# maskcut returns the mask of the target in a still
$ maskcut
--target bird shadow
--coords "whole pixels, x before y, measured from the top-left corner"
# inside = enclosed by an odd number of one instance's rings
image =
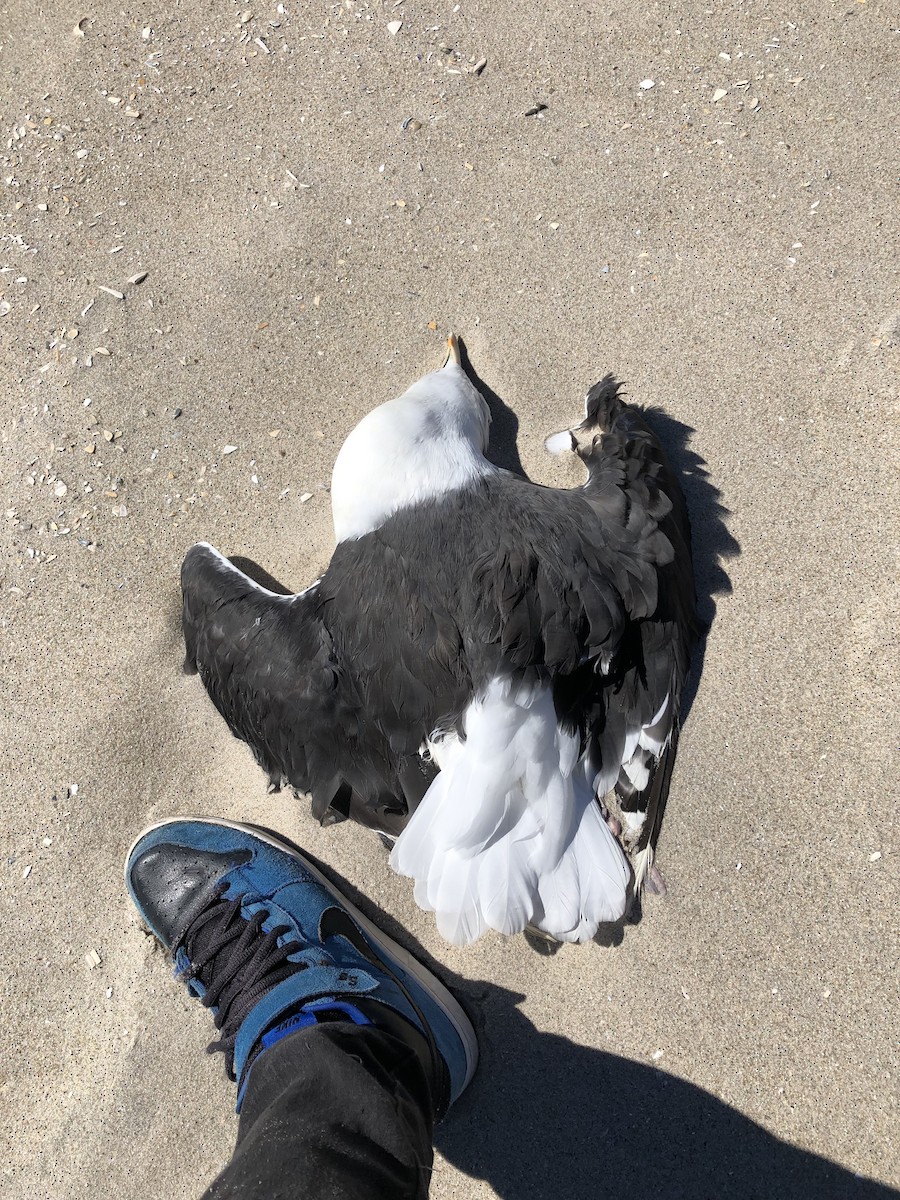
[[[567,1200],[612,1200],[626,1194],[633,1200],[886,1200],[900,1196],[894,1189],[858,1175],[818,1155],[790,1145],[700,1087],[658,1069],[603,1050],[582,1046],[558,1034],[539,1031],[519,1009],[526,997],[487,980],[468,981],[437,964],[408,931],[327,865],[308,856],[371,921],[422,961],[454,991],[476,1028],[481,1060],[472,1085],[435,1132],[435,1144],[442,1155],[464,1174],[485,1180],[502,1200],[542,1200],[563,1194]]]
[[[671,466],[678,476],[687,507],[691,529],[691,545],[698,613],[701,631],[681,698],[680,724],[684,726],[697,693],[704,662],[708,638],[717,610],[715,597],[732,594],[733,586],[723,563],[740,555],[740,545],[726,525],[730,510],[723,504],[723,492],[712,481],[706,460],[689,444],[696,430],[658,408],[643,409],[646,419],[661,443]]]
[[[521,476],[527,478],[519,453],[517,443],[519,420],[515,413],[501,398],[478,374],[472,364],[464,342],[460,337],[458,341],[461,365],[465,373],[487,402],[491,417],[487,455],[488,459],[496,465]]]
[[[282,583],[254,560],[240,555],[230,555],[229,561],[257,584],[266,589],[279,595],[293,595],[294,591]]]

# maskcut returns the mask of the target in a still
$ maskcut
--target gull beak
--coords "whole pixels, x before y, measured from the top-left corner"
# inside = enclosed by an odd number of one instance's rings
[[[445,368],[451,365],[461,366],[461,361],[459,345],[457,337],[454,333],[450,333],[447,339],[448,351],[448,355],[444,365]]]

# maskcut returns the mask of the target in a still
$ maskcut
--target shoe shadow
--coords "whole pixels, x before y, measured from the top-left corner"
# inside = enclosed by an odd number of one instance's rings
[[[610,1200],[626,1195],[632,1200],[874,1200],[899,1195],[890,1188],[859,1177],[824,1158],[789,1145],[703,1089],[656,1069],[601,1050],[582,1047],[559,1035],[538,1032],[516,1006],[525,998],[484,982],[479,1000],[481,1063],[469,1093],[436,1132],[436,1146],[449,1161],[468,1174],[485,1179],[503,1200],[542,1200],[563,1194],[567,1200]]]
[[[326,865],[313,860],[366,916],[435,972],[466,1008],[479,1036],[480,1064],[471,1086],[435,1132],[435,1146],[460,1172],[487,1181],[502,1200],[545,1200],[557,1196],[580,1200],[722,1200],[898,1200],[900,1192],[787,1143],[703,1089],[657,1069],[602,1050],[580,1046],[562,1036],[538,1031],[518,1008],[526,997],[487,981],[467,981],[437,965],[408,932]]]

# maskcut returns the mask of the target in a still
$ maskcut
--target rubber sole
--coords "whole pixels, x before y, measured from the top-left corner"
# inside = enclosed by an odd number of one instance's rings
[[[227,828],[246,833],[289,855],[301,864],[349,913],[394,967],[413,976],[451,1023],[459,1036],[464,1048],[467,1069],[460,1095],[470,1083],[478,1063],[478,1044],[474,1028],[459,1003],[434,974],[412,954],[392,939],[362,913],[291,843],[268,831],[254,825],[226,820],[201,817],[180,816],[153,823],[142,831],[133,841],[126,855],[124,871],[127,891],[127,877],[128,865],[137,844],[148,834],[177,822],[188,822]]]

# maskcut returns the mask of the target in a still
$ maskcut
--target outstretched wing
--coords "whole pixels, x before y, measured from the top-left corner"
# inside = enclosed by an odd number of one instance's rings
[[[622,401],[616,382],[607,378],[591,389],[586,399],[586,417],[576,432],[589,443],[578,450],[590,473],[586,489],[606,511],[616,510],[621,529],[649,529],[648,520],[671,547],[671,552],[656,559],[656,601],[653,609],[643,614],[633,613],[609,675],[585,713],[590,755],[598,772],[597,787],[601,795],[614,786],[627,841],[638,854],[635,865],[638,885],[650,864],[668,793],[677,744],[679,704],[698,630],[688,514],[680,486],[643,411]]]
[[[186,650],[185,671],[198,673],[211,699],[235,736],[247,742],[274,785],[287,777],[299,787],[308,786],[309,768],[304,740],[293,737],[295,722],[302,719],[311,703],[324,703],[333,689],[333,665],[327,638],[316,619],[307,594],[284,596],[262,588],[208,544],[193,545],[182,564],[181,578],[183,602],[182,619]]]
[[[298,595],[284,596],[260,587],[212,547],[201,543],[189,550],[182,567],[183,619],[187,670],[198,672],[209,696],[235,736],[247,743],[275,789],[285,780],[299,790],[312,793],[314,811],[319,818],[352,815],[362,819],[354,806],[386,832],[407,812],[396,770],[378,739],[360,745],[370,731],[364,724],[352,680],[340,667],[318,603],[317,585]],[[414,773],[408,773],[413,792],[417,786]]]

